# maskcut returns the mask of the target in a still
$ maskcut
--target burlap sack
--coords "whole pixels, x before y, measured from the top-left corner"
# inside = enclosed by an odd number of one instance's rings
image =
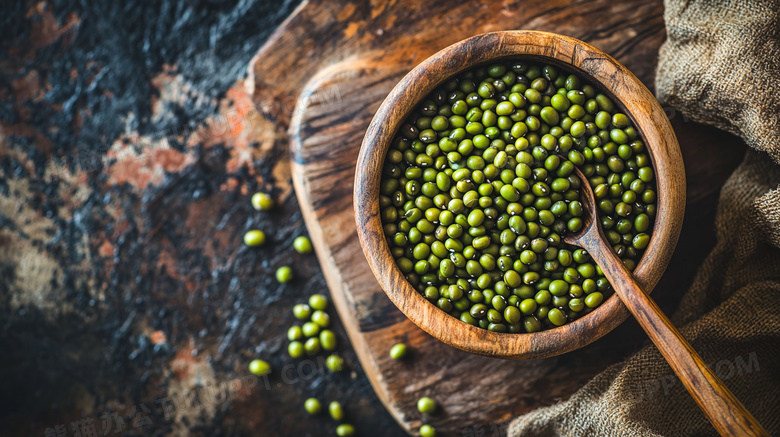
[[[661,49],[656,84],[658,99],[679,109],[690,119],[719,127],[740,136],[752,149],[722,189],[716,217],[717,244],[697,273],[693,286],[688,290],[672,320],[708,364],[772,435],[780,435],[780,246],[780,168],[773,161],[780,163],[780,1],[714,0],[667,0],[665,16],[668,39]],[[716,432],[654,346],[649,345],[624,362],[611,366],[566,401],[513,419],[509,427],[509,436],[716,436]]]

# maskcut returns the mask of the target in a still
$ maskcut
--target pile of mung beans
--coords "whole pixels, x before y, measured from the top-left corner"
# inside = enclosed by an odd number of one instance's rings
[[[553,66],[521,61],[495,64],[466,71],[433,91],[403,124],[386,156],[380,188],[379,204],[386,238],[397,265],[410,283],[432,303],[463,322],[497,332],[530,333],[559,326],[585,315],[601,304],[612,288],[586,251],[561,242],[566,232],[578,232],[583,228],[580,180],[572,171],[578,167],[595,193],[598,217],[610,245],[630,270],[634,269],[649,241],[656,210],[656,193],[651,159],[637,130],[612,101],[593,86]]]
[[[304,323],[300,325],[292,325],[287,331],[289,357],[299,359],[305,355],[313,356],[323,352],[333,352],[325,360],[325,364],[331,372],[341,372],[344,368],[344,361],[335,351],[337,347],[337,337],[330,328],[330,316],[327,311],[329,306],[327,297],[321,294],[312,294],[306,303],[295,304],[292,309],[293,315]],[[355,427],[348,423],[343,423],[344,411],[340,402],[332,401],[328,407],[329,415],[339,423],[334,431],[338,437],[355,436]],[[258,192],[251,197],[251,204],[257,211],[270,211],[276,204],[268,193]],[[245,244],[250,247],[260,247],[266,243],[266,235],[261,229],[251,229],[245,233],[243,239]],[[267,375],[272,372],[271,364],[261,359],[253,359],[248,366],[250,372],[258,376]],[[293,241],[293,249],[300,254],[310,254],[313,250],[311,240],[305,236],[298,236]],[[288,266],[280,266],[275,273],[276,280],[282,284],[290,282],[293,278],[293,270]],[[312,397],[304,401],[304,409],[312,415],[319,414],[322,408],[320,401]],[[435,437],[435,430],[431,436]]]

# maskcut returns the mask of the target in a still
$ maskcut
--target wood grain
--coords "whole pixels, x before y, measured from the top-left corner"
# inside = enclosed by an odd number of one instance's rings
[[[253,90],[255,103],[272,106],[267,116],[277,141],[291,141],[293,163],[292,170],[297,195],[332,296],[365,371],[383,403],[404,428],[414,432],[421,423],[432,423],[442,435],[463,435],[483,429],[489,436],[493,426],[514,416],[567,397],[597,373],[642,346],[641,331],[631,323],[587,347],[558,357],[525,361],[505,361],[470,355],[437,341],[407,320],[386,297],[371,273],[357,239],[351,196],[358,148],[372,116],[394,85],[419,62],[447,45],[481,32],[518,28],[550,30],[580,38],[612,54],[650,87],[653,83],[656,53],[664,38],[661,2],[555,1],[540,3],[476,1],[458,5],[441,2],[335,3],[323,0],[306,3],[256,56],[248,83]],[[707,175],[707,184],[692,176],[689,195],[699,203],[689,205],[684,242],[661,285],[680,291],[689,283],[693,268],[711,244],[712,200],[743,152],[723,146],[718,132],[685,121],[679,114],[669,113],[680,139],[689,175]],[[418,397],[433,396],[442,406],[442,413],[423,418],[415,407]],[[402,340],[412,348],[410,360],[394,362],[386,355],[391,345]],[[660,296],[667,305],[677,302],[680,294],[668,291]],[[296,111],[285,111],[283,103],[298,96]]]
[[[765,436],[769,435],[750,413],[706,364],[658,306],[614,252],[608,243],[603,231],[594,215],[597,207],[593,192],[589,184],[583,183],[580,195],[585,213],[583,230],[576,234],[566,234],[563,239],[566,243],[585,248],[613,286],[615,293],[636,319],[662,354],[721,436]],[[575,173],[583,182],[588,179],[576,168]]]

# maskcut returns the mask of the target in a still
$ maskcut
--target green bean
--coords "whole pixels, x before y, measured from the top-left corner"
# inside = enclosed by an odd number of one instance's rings
[[[418,400],[417,405],[418,410],[422,413],[427,414],[432,414],[436,412],[438,405],[432,398],[428,397],[423,397]]]
[[[311,321],[322,327],[328,327],[330,323],[330,319],[329,315],[325,312],[320,310],[317,310],[312,313]]]
[[[300,358],[305,354],[304,344],[300,341],[291,341],[288,345],[288,354],[293,358]]]
[[[277,269],[275,275],[278,282],[282,283],[286,283],[290,281],[293,277],[292,270],[289,266],[282,266]]]
[[[259,359],[255,359],[250,362],[249,367],[250,372],[256,375],[265,375],[271,372],[271,368],[270,364],[265,361]]]
[[[306,338],[313,337],[318,335],[321,328],[319,324],[312,322],[305,322],[302,327],[302,332]]]
[[[391,348],[389,353],[390,357],[396,360],[400,360],[400,359],[404,358],[407,352],[407,348],[405,344],[401,343],[397,343]]]
[[[300,326],[294,325],[288,329],[288,333],[287,334],[288,340],[293,341],[303,339],[304,335]]]
[[[304,344],[304,348],[307,355],[315,355],[320,352],[321,346],[319,338],[315,337],[310,337],[312,338],[308,338]]]
[[[293,244],[294,249],[299,253],[303,254],[312,253],[312,246],[311,242],[308,237],[304,236],[299,236],[294,239]]]
[[[337,436],[342,437],[349,437],[354,435],[355,434],[355,430],[353,426],[350,424],[343,423],[345,424],[341,424],[336,428],[336,432]]]
[[[307,398],[304,403],[304,408],[306,412],[312,415],[320,414],[321,410],[321,404],[319,400],[315,398]]]
[[[335,354],[330,354],[326,359],[326,365],[331,372],[340,372],[344,367],[344,363],[342,358]]]
[[[323,311],[327,309],[328,305],[328,298],[321,294],[314,294],[309,298],[308,303],[310,307],[316,310]]]
[[[306,304],[296,304],[293,308],[293,313],[296,318],[303,320],[307,320],[310,318],[312,311],[310,306]]]
[[[252,196],[251,201],[253,208],[259,211],[264,211],[272,209],[274,205],[274,202],[271,196],[267,193],[257,192]]]
[[[337,340],[335,334],[331,330],[325,329],[319,333],[319,341],[322,348],[326,351],[332,351],[336,349],[337,344]]]
[[[434,427],[430,425],[424,424],[419,428],[419,431],[420,437],[436,437],[437,433]]]
[[[266,240],[265,232],[258,230],[251,230],[246,232],[244,236],[244,243],[248,246],[252,247],[256,247],[264,245]]]
[[[341,404],[337,401],[333,401],[328,405],[328,410],[331,417],[332,418],[337,421],[342,421],[344,417],[344,413]]]

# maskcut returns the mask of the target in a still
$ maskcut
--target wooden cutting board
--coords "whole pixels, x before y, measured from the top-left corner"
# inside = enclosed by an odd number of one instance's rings
[[[365,129],[382,100],[401,77],[428,56],[457,41],[487,31],[514,29],[537,29],[565,34],[584,40],[616,57],[652,89],[657,52],[665,37],[661,0],[616,2],[609,0],[527,2],[474,1],[461,3],[399,1],[305,2],[269,41],[253,60],[248,82],[271,130],[277,141],[290,140],[293,178],[297,196],[334,302],[362,366],[382,402],[405,430],[415,433],[422,423],[434,424],[441,435],[478,435],[502,429],[501,423],[517,415],[568,397],[597,373],[640,347],[646,339],[636,327],[626,324],[590,346],[559,357],[529,361],[507,361],[471,355],[440,343],[409,322],[391,303],[372,276],[357,239],[352,204],[354,166]],[[708,176],[722,179],[733,164],[734,153],[712,146],[714,135],[691,123],[682,123],[673,119],[680,140],[696,155],[707,143]],[[673,263],[660,285],[689,281],[690,263]],[[689,187],[689,210],[697,207],[696,200],[710,199],[719,184]],[[418,398],[430,395],[442,405],[438,414],[425,418],[415,409]],[[399,362],[388,358],[389,348],[399,341],[411,347],[409,358]],[[685,229],[680,245],[686,244]]]

